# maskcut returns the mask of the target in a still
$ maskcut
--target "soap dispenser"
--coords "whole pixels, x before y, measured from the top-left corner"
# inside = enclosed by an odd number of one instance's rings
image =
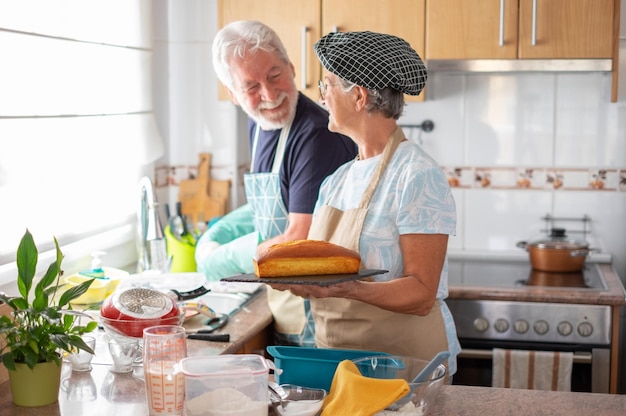
[[[78,274],[88,277],[100,279],[107,279],[105,272],[103,268],[103,263],[100,256],[103,256],[107,253],[103,251],[96,251],[91,253],[91,257],[92,256],[90,269],[81,271]]]

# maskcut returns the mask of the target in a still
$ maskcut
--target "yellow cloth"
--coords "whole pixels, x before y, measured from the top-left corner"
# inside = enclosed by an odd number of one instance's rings
[[[370,416],[384,409],[392,403],[408,394],[410,390],[407,382],[402,379],[378,379],[362,376],[354,363],[348,360],[340,362],[335,372],[329,393],[325,400],[321,416]]]

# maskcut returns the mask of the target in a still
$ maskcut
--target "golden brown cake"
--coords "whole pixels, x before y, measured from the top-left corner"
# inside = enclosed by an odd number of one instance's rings
[[[254,260],[255,274],[261,278],[339,274],[349,274],[358,273],[361,260],[360,256],[357,252],[329,242],[314,240],[294,240],[273,245],[259,255]]]

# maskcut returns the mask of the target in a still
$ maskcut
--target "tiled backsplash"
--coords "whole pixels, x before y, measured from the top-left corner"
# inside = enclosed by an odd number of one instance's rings
[[[437,73],[430,76],[426,102],[408,105],[399,123],[405,125],[420,124],[425,120],[433,120],[435,127],[430,133],[414,129],[404,129],[408,138],[421,144],[442,166],[448,177],[456,199],[458,216],[457,235],[449,241],[452,250],[520,252],[515,243],[541,235],[546,226],[541,219],[547,215],[570,218],[590,217],[590,233],[585,237],[591,245],[612,254],[614,263],[622,279],[626,279],[626,147],[626,111],[624,77],[620,78],[620,102],[610,103],[610,75],[605,73],[589,73],[457,74]],[[626,57],[626,42],[622,40],[621,55]],[[562,224],[571,230],[577,224]]]

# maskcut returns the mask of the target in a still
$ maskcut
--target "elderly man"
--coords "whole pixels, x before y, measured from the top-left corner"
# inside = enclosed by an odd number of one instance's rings
[[[257,21],[238,21],[228,25],[219,31],[213,43],[213,66],[218,77],[227,89],[232,101],[249,115],[249,136],[251,151],[250,173],[243,177],[248,204],[233,212],[249,227],[227,237],[214,238],[220,230],[220,225],[234,227],[227,216],[221,219],[203,235],[198,244],[196,255],[197,267],[211,280],[240,273],[249,273],[253,271],[252,259],[259,243],[261,247],[281,242],[307,238],[313,210],[321,182],[338,167],[356,156],[356,145],[344,135],[329,132],[327,128],[328,113],[320,106],[299,92],[295,84],[295,70],[280,39],[272,29]],[[276,343],[313,346],[313,319],[306,320],[306,314],[310,316],[308,302],[287,292],[274,291],[268,288],[268,300],[275,319]]]

